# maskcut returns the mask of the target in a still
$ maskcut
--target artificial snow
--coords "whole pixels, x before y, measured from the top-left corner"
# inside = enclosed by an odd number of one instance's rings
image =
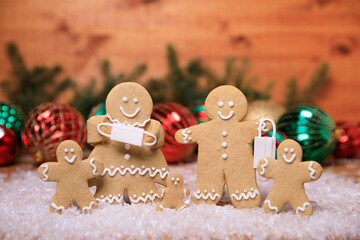
[[[61,215],[49,212],[49,206],[56,188],[56,183],[43,182],[39,179],[35,170],[24,170],[13,173],[10,179],[6,179],[6,175],[0,175],[0,239],[7,239],[104,239],[115,238],[138,239],[150,238],[155,239],[173,239],[196,238],[209,239],[238,238],[247,237],[255,239],[325,239],[330,237],[355,238],[360,234],[360,186],[353,179],[340,176],[329,170],[325,171],[320,180],[306,185],[306,191],[314,207],[314,214],[309,218],[295,215],[293,210],[288,206],[278,215],[265,214],[262,208],[242,210],[236,209],[228,203],[223,206],[194,205],[190,202],[190,207],[181,211],[169,210],[161,212],[156,211],[154,205],[111,205],[103,204],[90,215],[81,214],[76,206],[69,208]],[[196,163],[170,167],[171,172],[176,172],[183,175],[186,187],[194,189],[196,181]],[[263,198],[267,195],[271,188],[272,182],[258,182]],[[221,202],[225,202],[229,199],[225,197]]]

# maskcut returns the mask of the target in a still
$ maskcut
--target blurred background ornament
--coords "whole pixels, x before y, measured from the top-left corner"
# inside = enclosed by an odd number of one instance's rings
[[[289,138],[293,139],[300,143],[303,149],[303,161],[315,160],[320,163],[333,152],[335,145],[335,138],[334,133],[335,129],[335,125],[330,116],[317,107],[306,105],[300,105],[289,109],[279,118],[277,125],[277,129],[285,134]]]
[[[90,112],[89,117],[88,115],[88,119],[92,117],[93,116],[102,115],[106,115],[106,107],[105,103],[99,103],[98,105],[94,106]]]
[[[7,103],[3,102],[0,102],[0,125],[4,125],[7,128],[9,128],[13,130],[17,136],[19,144],[21,141],[21,131],[23,124],[25,118],[23,113],[20,109],[20,108],[12,104]]]
[[[161,149],[168,163],[175,163],[183,160],[193,153],[196,146],[195,144],[181,144],[176,141],[174,137],[177,130],[189,127],[196,124],[196,119],[190,112],[187,108],[179,104],[173,103],[159,103],[154,106],[153,111],[151,118],[159,121],[164,129],[165,135],[165,143]]]
[[[248,105],[248,111],[246,117],[242,120],[244,121],[253,120],[265,115],[270,115],[275,121],[276,122],[282,114],[286,111],[285,107],[270,100],[257,100],[250,102]]]
[[[52,103],[44,103],[32,110],[25,122],[22,137],[23,143],[28,151],[34,159],[36,163],[40,163],[50,161],[56,161],[56,149],[59,143],[65,140],[73,140],[80,144],[83,149],[86,143],[86,125],[83,116],[76,110],[68,105]]]
[[[13,130],[4,126],[5,125],[0,125],[0,165],[6,164],[10,162],[14,159],[17,152],[18,146],[17,136]]]
[[[339,122],[336,122],[336,128],[337,138],[335,150],[334,149],[333,155],[336,157],[352,157],[356,156],[359,152],[360,150],[360,125],[354,123],[343,121]]]
[[[198,124],[203,123],[208,121],[209,119],[205,111],[204,102],[196,104],[193,105],[190,105],[188,108],[193,115],[195,116],[197,123]]]

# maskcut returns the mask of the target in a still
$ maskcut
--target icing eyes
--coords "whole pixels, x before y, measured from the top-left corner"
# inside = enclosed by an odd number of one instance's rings
[[[123,102],[126,103],[128,102],[128,98],[127,97],[123,97]]]
[[[73,154],[74,152],[74,150],[73,148],[70,150]]]
[[[231,109],[234,105],[234,102],[233,101],[229,101],[228,105]]]
[[[68,151],[68,149],[64,149],[64,152],[67,153]]]
[[[286,148],[284,150],[286,154],[288,152],[288,148]]]
[[[133,101],[134,103],[138,103],[138,99],[136,98],[134,98]]]
[[[224,105],[224,104],[221,100],[218,104],[219,107],[223,107]]]
[[[294,152],[294,148],[291,148],[290,151],[292,154]]]

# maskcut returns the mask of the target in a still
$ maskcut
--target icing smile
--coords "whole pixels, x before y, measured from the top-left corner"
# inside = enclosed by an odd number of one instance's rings
[[[292,154],[291,158],[289,159],[288,160],[285,154],[283,154],[283,158],[285,162],[289,163],[293,162],[296,157],[296,154]]]
[[[140,108],[138,107],[133,114],[130,114],[126,113],[124,109],[120,106],[120,109],[123,115],[129,118],[133,118],[134,117],[140,112]]]
[[[73,163],[75,161],[76,157],[76,155],[73,155],[71,159],[68,158],[68,156],[65,156],[65,160],[69,163]]]
[[[218,115],[219,115],[221,119],[226,120],[230,119],[234,114],[234,111],[230,111],[228,115],[227,116],[221,115],[223,114],[219,111],[218,110]]]

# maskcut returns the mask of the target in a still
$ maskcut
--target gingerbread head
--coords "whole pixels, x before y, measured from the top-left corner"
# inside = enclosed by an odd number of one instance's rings
[[[170,175],[167,179],[167,185],[169,189],[171,187],[176,188],[182,188],[183,186],[183,179],[181,175],[176,173],[174,173]]]
[[[206,99],[205,104],[205,109],[207,116],[211,119],[218,119],[222,121],[233,121],[237,122],[241,120],[246,116],[247,110],[247,101],[244,95],[240,90],[235,87],[228,85],[218,87],[211,91]]]
[[[129,82],[119,84],[112,89],[108,95],[106,101],[106,110],[110,117],[115,120],[119,121],[121,123],[128,123],[132,125],[139,123],[143,123],[149,120],[152,112],[153,104],[151,97],[144,87],[143,88],[140,84]]]
[[[291,139],[289,139],[287,140],[282,142],[279,146],[277,152],[277,159],[285,161],[287,163],[297,162],[301,162],[302,160],[302,149],[299,143]]]
[[[60,164],[73,164],[73,163],[81,161],[83,157],[83,152],[80,146],[75,142],[71,140],[68,140],[61,142],[57,148],[56,152],[57,160]]]

